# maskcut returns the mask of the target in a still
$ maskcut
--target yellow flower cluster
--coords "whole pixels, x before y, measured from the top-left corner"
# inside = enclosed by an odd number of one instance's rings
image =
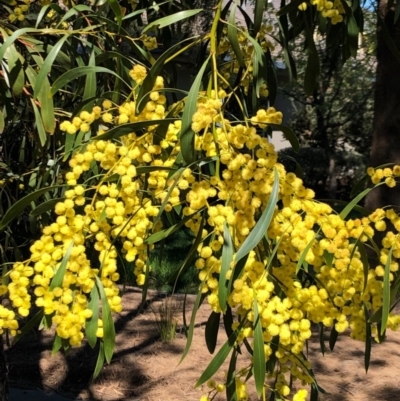
[[[96,119],[100,118],[101,114],[101,107],[94,107],[91,113],[87,111],[82,111],[79,116],[74,117],[71,121],[66,120],[61,123],[59,127],[61,131],[68,133],[66,134],[74,135],[78,132],[86,133],[90,131],[90,126]]]
[[[277,111],[272,107],[267,108],[269,109],[263,110],[258,110],[255,116],[251,118],[251,121],[254,125],[258,125],[259,127],[264,129],[269,124],[275,124],[279,125],[282,124],[282,120],[283,116],[281,112]]]
[[[145,78],[147,74],[147,71],[145,67],[139,64],[137,64],[132,68],[134,69],[130,70],[129,74],[134,81],[135,81],[137,85],[140,85],[143,81]]]
[[[29,11],[30,1],[31,0],[17,0],[19,1],[14,1],[10,4],[15,7],[13,9],[9,9],[9,13],[8,18],[11,23],[17,22],[21,22],[25,20],[25,14]]]
[[[345,11],[341,1],[339,0],[329,1],[331,0],[311,0],[311,4],[314,5],[324,18],[329,18],[332,24],[334,25],[343,21],[343,16],[345,13]],[[308,6],[308,2],[305,2],[300,4],[298,8],[302,11],[306,10]]]
[[[371,178],[372,184],[377,184],[383,180],[388,187],[392,188],[396,186],[396,178],[400,176],[400,165],[396,165],[392,168],[388,167],[382,168],[376,168],[370,167],[367,169],[367,173]]]
[[[147,50],[154,50],[158,48],[157,38],[152,36],[148,36],[144,34],[140,38],[143,43],[143,44]]]
[[[121,300],[116,282],[120,279],[117,270],[117,253],[122,253],[127,261],[134,264],[138,285],[144,284],[148,246],[144,242],[150,231],[156,231],[160,224],[154,227],[152,221],[159,211],[159,205],[168,192],[168,172],[161,168],[172,165],[174,159],[160,160],[162,147],[153,143],[153,133],[154,127],[150,127],[146,135],[133,132],[125,137],[120,144],[99,139],[85,145],[80,152],[75,153],[69,162],[70,170],[65,176],[68,188],[64,194],[64,200],[57,203],[54,209],[56,217],[55,222],[43,228],[43,235],[31,247],[31,258],[27,262],[15,264],[10,274],[10,283],[3,290],[3,295],[7,292],[15,312],[5,308],[1,311],[0,330],[10,329],[11,334],[15,334],[18,327],[16,316],[26,317],[32,307],[30,287],[34,289],[35,305],[43,309],[45,315],[50,316],[59,337],[68,340],[71,346],[81,345],[87,320],[91,318],[93,313],[88,307],[92,291],[96,284],[96,277],[100,278],[112,312],[122,311]],[[101,118],[104,122],[117,125],[131,122],[164,118],[166,98],[156,90],[163,87],[163,79],[158,77],[149,101],[141,114],[135,115],[135,101],[129,101],[116,108],[106,99],[101,107],[95,106],[91,112],[84,111],[70,121],[63,121],[59,128],[69,134],[91,131],[93,122]],[[161,166],[160,170],[151,171],[144,191],[143,177],[136,171],[139,166]],[[165,140],[176,142],[180,126],[179,122],[170,125]],[[93,170],[102,171],[102,177],[93,187],[90,181]],[[61,282],[54,283],[56,273],[64,262],[65,272]],[[97,337],[103,337],[102,319],[98,320]],[[138,66],[134,66],[133,76],[138,72]],[[103,127],[99,134],[106,132]],[[121,246],[117,250],[116,243]]]

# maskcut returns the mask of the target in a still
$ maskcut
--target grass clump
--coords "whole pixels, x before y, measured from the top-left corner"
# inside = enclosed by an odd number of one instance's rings
[[[172,297],[166,297],[152,310],[155,318],[154,321],[158,332],[163,343],[172,343],[176,337],[177,327],[178,321],[177,316],[180,312],[182,308],[182,303],[178,301]]]

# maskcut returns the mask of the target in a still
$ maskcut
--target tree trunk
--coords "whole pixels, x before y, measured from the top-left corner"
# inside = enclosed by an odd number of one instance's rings
[[[9,393],[7,375],[7,367],[4,352],[4,344],[3,337],[4,336],[0,335],[0,401],[8,401],[8,395]]]
[[[373,135],[370,164],[374,167],[387,163],[391,163],[400,164],[400,63],[393,54],[388,45],[387,41],[384,37],[384,24],[386,25],[386,29],[398,50],[400,50],[400,19],[394,24],[394,7],[387,9],[388,0],[378,0],[377,45],[377,68],[375,88],[374,122],[373,125]],[[391,189],[384,185],[372,190],[366,201],[366,206],[372,210],[378,207],[392,205],[399,209],[400,207],[400,185],[398,184],[395,188]]]

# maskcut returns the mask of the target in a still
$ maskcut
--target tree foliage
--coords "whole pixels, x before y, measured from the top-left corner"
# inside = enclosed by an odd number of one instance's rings
[[[312,94],[306,95],[300,81],[304,80],[307,60],[294,43],[291,47],[293,51],[297,51],[296,60],[299,81],[286,84],[281,91],[292,101],[295,110],[290,123],[302,146],[313,148],[308,153],[318,149],[325,161],[317,162],[313,168],[319,170],[323,177],[314,180],[315,176],[305,177],[305,182],[311,186],[316,191],[319,198],[342,199],[348,200],[353,185],[364,173],[368,163],[372,132],[373,106],[373,92],[375,79],[376,61],[375,52],[376,48],[374,15],[370,12],[364,11],[366,21],[364,31],[360,36],[357,56],[342,65],[338,51],[332,53],[328,51],[324,38],[320,35],[314,39],[321,63],[321,70],[318,82]],[[307,162],[312,164],[313,157]]]

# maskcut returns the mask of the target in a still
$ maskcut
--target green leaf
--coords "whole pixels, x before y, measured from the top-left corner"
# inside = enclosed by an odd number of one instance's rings
[[[238,401],[237,399],[236,384],[236,373],[235,375],[236,370],[237,352],[235,348],[232,353],[228,371],[227,373],[226,386],[226,399],[232,401]]]
[[[185,223],[193,218],[193,215],[197,214],[197,212],[193,214],[188,216],[187,216],[179,221],[179,222],[166,229],[154,233],[148,237],[145,241],[146,244],[153,244],[162,240],[166,238],[176,231],[185,224]]]
[[[54,82],[51,88],[51,95],[55,94],[62,88],[69,83],[75,79],[89,74],[98,73],[105,73],[113,75],[122,80],[120,76],[113,71],[107,68],[98,66],[80,66],[68,71],[63,74],[58,78]],[[124,81],[123,81],[128,87],[130,85]]]
[[[104,355],[107,362],[110,363],[114,351],[115,345],[115,328],[108,300],[102,283],[98,276],[96,276],[96,285],[100,295],[102,302],[102,309],[103,331]]]
[[[14,46],[12,46],[8,55],[8,60],[9,74],[10,83],[12,90],[15,95],[19,95],[22,93],[25,83],[25,77],[22,62],[23,62],[23,58]]]
[[[96,83],[96,74],[95,72],[91,72],[86,75],[86,77],[85,86],[82,100],[86,100],[95,97],[96,95],[97,84]],[[89,61],[89,66],[95,67],[95,53],[96,52],[92,51]],[[84,110],[91,111],[93,107],[94,103],[93,99],[91,102],[87,103],[83,109]]]
[[[331,331],[329,339],[329,346],[331,351],[333,351],[338,337],[338,333],[335,327],[335,325],[336,321],[335,321],[331,330]]]
[[[54,341],[53,343],[52,351],[51,353],[53,357],[61,348],[62,346],[62,338],[56,334],[55,335]]]
[[[181,363],[189,352],[191,346],[195,324],[195,320],[197,312],[200,306],[205,298],[205,294],[202,293],[202,290],[204,283],[202,283],[197,293],[196,299],[194,303],[188,332],[187,334],[187,338],[186,345],[179,363]]]
[[[118,26],[120,27],[122,23],[122,10],[117,0],[107,0],[107,2],[110,6],[114,13],[117,21]]]
[[[43,214],[54,209],[55,205],[59,202],[61,202],[65,200],[65,198],[61,197],[63,198],[54,198],[40,204],[30,212],[30,216],[38,216]]]
[[[390,309],[391,310],[397,303],[396,299],[398,294],[398,290],[400,289],[400,275],[398,275],[395,280],[395,283],[392,284],[392,287],[390,291],[390,304],[392,305]],[[381,306],[371,317],[368,322],[374,323],[378,323],[381,321],[382,317],[382,311],[383,307]]]
[[[50,92],[50,85],[47,77],[45,77],[42,88],[39,92],[38,97],[39,103],[40,101],[42,119],[44,128],[49,134],[53,134],[55,130],[55,116],[53,99]]]
[[[27,195],[12,205],[7,211],[3,217],[0,222],[0,231],[5,229],[15,218],[21,215],[25,208],[29,206],[31,202],[46,193],[54,189],[60,188],[64,187],[61,184],[56,186],[52,186],[40,189],[34,192]]]
[[[254,29],[252,36],[256,37],[261,27],[262,22],[264,14],[265,2],[265,0],[255,0],[254,15],[254,20],[253,31]]]
[[[391,303],[390,294],[390,264],[391,266],[393,248],[390,248],[385,266],[385,270],[383,280],[383,295],[382,316],[381,323],[380,334],[383,335],[386,329],[387,324],[389,315],[390,303]]]
[[[279,190],[279,176],[277,171],[274,167],[274,182],[270,196],[266,207],[257,223],[239,249],[236,255],[235,263],[237,263],[244,257],[249,254],[250,251],[254,249],[263,237],[267,231],[274,214],[276,204],[278,200]]]
[[[363,293],[365,290],[368,282],[369,266],[368,256],[365,247],[364,243],[359,239],[357,242],[357,246],[360,254],[360,259],[363,265],[364,284],[363,289]]]
[[[224,242],[222,250],[222,256],[221,269],[219,277],[218,293],[218,297],[221,310],[224,312],[226,311],[227,303],[227,296],[228,296],[226,284],[226,275],[230,268],[231,264],[233,260],[234,249],[228,225],[224,221]]]
[[[5,122],[4,115],[3,111],[0,110],[0,134],[2,134],[4,130],[5,126]]]
[[[305,13],[303,13],[306,38],[307,47],[308,51],[308,57],[305,74],[304,81],[304,89],[307,95],[312,95],[316,87],[317,80],[319,79],[320,71],[320,62],[317,49],[314,40],[313,32],[309,25],[307,17]]]
[[[223,315],[223,320],[225,331],[227,335],[227,337],[230,337],[232,335],[233,331],[232,327],[233,323],[233,316],[231,307],[228,305],[226,310],[224,314]]]
[[[195,111],[196,113],[198,96],[204,72],[210,60],[210,55],[204,62],[197,75],[192,85],[188,95],[182,117],[182,121],[180,138],[181,150],[184,161],[188,164],[193,163],[196,158],[194,143],[194,139],[195,135],[191,128],[192,120]]]
[[[214,357],[200,377],[195,385],[197,387],[204,383],[213,377],[213,376],[219,369],[226,359],[230,352],[234,346],[238,333],[237,329],[229,338],[220,349]],[[241,327],[242,325],[238,326]]]
[[[65,137],[64,154],[63,161],[65,162],[70,156],[74,149],[75,139],[75,135],[66,134]]]
[[[365,174],[355,185],[352,189],[351,193],[350,194],[350,198],[354,198],[357,194],[367,186],[370,181],[371,177],[367,174]]]
[[[288,70],[289,78],[289,83],[292,83],[294,79],[298,79],[297,78],[296,64],[290,51],[288,41],[288,19],[286,14],[284,14],[279,17],[278,22],[281,45],[283,50],[283,55],[285,64]]]
[[[205,328],[205,338],[208,351],[212,354],[214,353],[216,347],[219,328],[220,322],[220,313],[219,313],[212,311],[207,321]]]
[[[313,92],[316,86],[317,81],[319,77],[320,71],[320,66],[318,54],[314,44],[309,51],[308,59],[306,67],[304,83],[304,88],[307,95],[312,95]]]
[[[10,36],[4,42],[0,48],[0,61],[2,61],[6,52],[18,38],[27,33],[36,33],[40,32],[40,30],[32,28],[23,28],[17,30]]]
[[[148,24],[142,31],[142,33],[146,33],[146,32],[155,28],[161,29],[167,26],[177,23],[177,22],[193,16],[198,14],[204,10],[202,9],[194,9],[192,10],[187,10],[178,12],[174,14],[163,17]]]
[[[40,309],[30,320],[26,322],[13,340],[13,346],[31,330],[35,328],[41,321],[44,315],[44,313],[43,309]]]
[[[296,268],[296,275],[302,267],[304,263],[308,252],[311,248],[314,243],[315,239],[312,239],[307,245],[302,252],[300,257],[297,263]]]
[[[103,134],[95,136],[90,139],[95,140],[107,140],[116,139],[121,137],[132,133],[136,133],[141,130],[152,126],[156,126],[167,121],[173,122],[179,119],[178,117],[176,118],[153,120],[141,121],[119,125],[107,131]]]
[[[246,32],[243,32],[247,38],[252,44],[254,49],[253,60],[253,85],[255,89],[255,95],[260,98],[260,89],[263,84],[268,81],[267,70],[267,64],[263,49],[257,40],[252,37]]]
[[[273,124],[269,124],[273,130],[282,132],[285,139],[290,142],[290,144],[295,152],[297,153],[300,149],[300,145],[297,137],[294,132],[290,127],[282,125]]]
[[[359,202],[362,199],[372,190],[377,187],[385,183],[379,183],[373,188],[368,188],[358,195],[342,210],[340,214],[339,213],[340,218],[344,220],[352,210]]]
[[[48,54],[41,68],[37,77],[36,82],[33,88],[34,92],[34,97],[37,98],[39,93],[42,89],[46,79],[51,70],[52,70],[53,64],[58,52],[60,51],[64,43],[70,36],[66,34],[56,43]]]
[[[158,171],[177,171],[177,169],[173,167],[157,166],[138,166],[136,169],[137,176],[138,175],[147,174],[151,172]]]
[[[41,114],[44,128],[48,133],[53,134],[55,129],[55,119],[53,99],[50,90],[50,85],[46,75],[45,77],[42,86],[38,94],[37,100],[39,101],[41,110]],[[29,65],[28,65],[25,71],[29,81],[33,88],[37,85],[37,75],[35,70]]]
[[[369,315],[368,310],[365,304],[366,303],[363,303],[363,307],[365,319],[366,327],[366,337],[365,346],[364,363],[365,369],[367,374],[369,368],[371,355],[372,341],[372,335],[371,324],[369,321]]]
[[[254,345],[253,362],[254,376],[257,393],[258,397],[261,398],[261,396],[264,392],[264,386],[266,371],[266,361],[264,347],[264,343],[262,327],[261,322],[259,315],[257,299],[255,298],[253,303],[254,317]]]
[[[99,350],[98,357],[93,375],[93,380],[97,378],[101,371],[104,365],[105,355],[104,348],[104,344],[101,340]]]
[[[228,23],[227,34],[228,38],[236,57],[238,63],[240,67],[245,68],[245,64],[242,51],[241,51],[237,33],[238,31],[238,27],[236,23],[236,15],[237,5],[239,0],[236,0],[234,5],[230,12]]]
[[[62,285],[65,274],[67,267],[68,262],[74,245],[74,241],[72,240],[54,276],[51,281],[49,289],[52,290],[57,287],[62,287]]]
[[[341,0],[341,3],[346,13],[346,17],[347,19],[346,24],[348,37],[347,35],[347,43],[349,47],[351,56],[356,58],[358,47],[359,31],[357,22],[356,21],[352,10],[345,0]]]
[[[85,330],[86,336],[89,344],[93,349],[97,342],[97,338],[96,333],[98,328],[99,306],[99,293],[97,287],[98,286],[94,286],[90,294],[90,301],[88,305],[88,309],[92,311],[92,317],[86,321]]]
[[[44,127],[41,115],[39,110],[35,103],[34,99],[30,98],[31,102],[34,112],[35,116],[35,121],[41,146],[43,147],[45,145],[47,140],[47,136]]]
[[[332,268],[333,266],[334,254],[330,253],[326,250],[324,250],[324,258],[328,267]]]
[[[61,24],[66,21],[73,16],[74,16],[85,11],[91,12],[93,11],[91,7],[81,4],[77,5],[76,5],[68,10],[63,16],[61,20],[58,22],[57,27],[58,28],[60,28]]]

